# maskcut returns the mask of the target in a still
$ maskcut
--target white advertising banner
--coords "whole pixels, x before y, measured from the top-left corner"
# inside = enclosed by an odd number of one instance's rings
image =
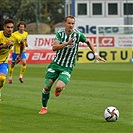
[[[77,18],[79,17],[76,17],[75,28],[79,30],[83,33],[91,35],[95,35],[96,33],[96,26],[99,25],[124,25],[124,18],[120,17],[114,18],[116,19],[112,18],[103,18],[105,17],[97,18],[81,17]],[[112,33],[114,32],[113,29],[110,29],[111,34]],[[104,32],[106,32],[105,30]]]
[[[27,40],[28,44],[28,48],[26,49],[47,49],[47,50],[52,48],[52,46],[54,39],[55,35],[28,35],[28,39]]]
[[[126,48],[132,48],[133,46],[133,36],[131,35],[113,35],[107,36],[108,35],[104,36],[98,36],[98,44],[100,48],[109,47]],[[52,48],[52,43],[53,45],[55,35],[29,35],[28,38],[28,47],[27,49],[39,50],[43,49],[47,50],[51,50]],[[96,35],[86,35],[87,39],[91,39],[90,40],[94,45],[95,48],[97,46],[96,41],[97,43],[96,39],[97,39]],[[80,43],[79,45],[79,49],[83,49],[88,48],[87,44],[83,43]]]
[[[127,47],[125,48],[129,48],[133,47],[133,35],[118,35],[116,36],[115,37],[115,43],[116,45],[115,46],[120,48],[121,47],[122,48]]]

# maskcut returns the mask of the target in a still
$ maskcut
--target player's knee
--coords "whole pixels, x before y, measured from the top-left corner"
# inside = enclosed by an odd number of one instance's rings
[[[22,62],[23,67],[26,67],[26,62]]]
[[[26,69],[26,65],[22,65],[22,68]]]
[[[0,88],[3,86],[6,80],[6,76],[0,76]]]
[[[45,91],[50,91],[52,89],[50,87],[46,86],[44,88]]]
[[[65,88],[66,84],[62,81],[59,80],[56,85],[56,91],[61,91]]]
[[[6,76],[0,76],[0,81],[3,82],[6,80]]]
[[[46,89],[49,88],[51,88],[53,83],[54,82],[50,79],[46,79],[45,81],[45,85]]]
[[[58,92],[62,91],[62,88],[60,86],[56,86],[56,91],[60,91]]]
[[[65,87],[66,86],[56,85],[56,91],[60,91],[58,92],[62,91]]]

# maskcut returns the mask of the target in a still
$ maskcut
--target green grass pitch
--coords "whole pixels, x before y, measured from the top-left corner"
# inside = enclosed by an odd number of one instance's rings
[[[24,78],[24,83],[19,83],[18,79],[20,64],[15,67],[13,78],[13,84],[8,84],[7,81],[2,91],[2,97],[3,101],[0,104],[0,133],[129,133],[133,132],[132,125],[132,100],[133,102],[132,95],[132,63],[93,63],[91,64],[76,64],[73,72],[71,78],[71,80],[66,88],[58,98],[54,96],[55,83],[53,87],[52,87],[50,99],[48,105],[48,113],[44,115],[39,115],[38,113],[42,106],[41,101],[41,92],[44,84],[44,80],[45,72],[47,65],[27,65],[27,69]],[[120,118],[115,122],[106,122],[103,117],[103,113],[106,107],[113,106],[117,107],[120,113]]]

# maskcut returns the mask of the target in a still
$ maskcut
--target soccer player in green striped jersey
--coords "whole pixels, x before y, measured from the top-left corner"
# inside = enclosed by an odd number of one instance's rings
[[[70,80],[71,74],[73,70],[73,68],[75,64],[75,57],[78,51],[78,48],[79,42],[85,42],[92,51],[94,53],[95,57],[97,60],[105,62],[105,60],[99,56],[95,49],[94,48],[93,44],[90,41],[90,40],[85,37],[84,34],[74,28],[75,22],[75,18],[72,16],[67,16],[64,20],[64,29],[60,29],[56,34],[56,35],[53,46],[52,47],[53,51],[56,51],[56,55],[55,57],[48,67],[46,71],[45,82],[44,89],[43,87],[42,94],[42,107],[39,113],[40,114],[46,114],[47,112],[47,105],[50,95],[50,91],[53,84],[56,80],[57,80],[55,92],[55,96],[59,96],[61,92],[66,86]]]

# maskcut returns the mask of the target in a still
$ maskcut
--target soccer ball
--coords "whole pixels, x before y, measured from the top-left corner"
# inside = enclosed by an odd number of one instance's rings
[[[112,106],[108,107],[107,107],[104,112],[104,119],[109,122],[115,122],[119,117],[119,112],[117,108]]]

